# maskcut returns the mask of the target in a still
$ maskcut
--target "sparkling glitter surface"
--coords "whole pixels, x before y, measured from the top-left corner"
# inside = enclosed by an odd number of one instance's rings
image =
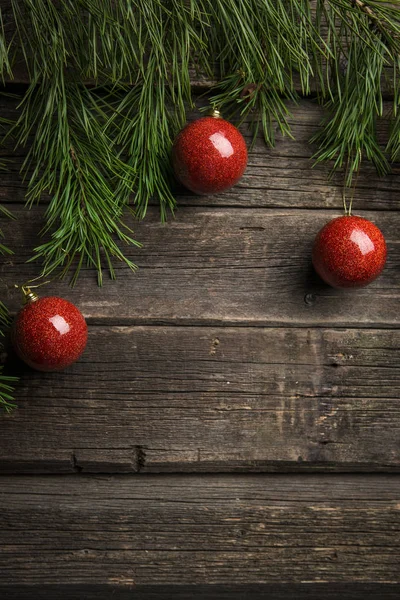
[[[233,186],[241,177],[246,169],[247,161],[247,148],[243,137],[236,127],[221,118],[204,117],[187,125],[178,135],[174,143],[172,151],[172,162],[177,179],[190,190],[198,194],[212,194],[221,192]]]
[[[317,235],[314,245],[312,256],[314,267],[323,280],[331,286],[340,288],[355,287],[362,287],[370,283],[381,273],[385,265],[387,252],[385,240],[381,231],[369,220],[356,216],[344,216],[332,220],[323,227]]]
[[[87,324],[81,312],[71,303],[64,299],[56,297],[43,297],[24,306],[18,314],[13,325],[12,338],[13,344],[18,355],[30,366],[41,371],[53,371],[62,370],[77,360],[84,350],[87,342]]]

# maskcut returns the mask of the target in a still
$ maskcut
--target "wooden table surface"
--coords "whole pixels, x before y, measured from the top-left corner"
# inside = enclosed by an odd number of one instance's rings
[[[17,391],[18,411],[0,417],[0,599],[226,599],[337,599],[399,598],[400,594],[400,211],[400,164],[393,165],[393,174],[379,180],[372,167],[365,165],[355,194],[354,212],[373,220],[382,230],[388,243],[388,263],[382,276],[363,291],[338,291],[325,286],[312,271],[310,256],[314,236],[326,221],[342,212],[341,177],[328,181],[329,166],[312,167],[309,137],[317,130],[322,110],[310,99],[293,108],[294,141],[278,136],[276,148],[269,150],[259,138],[249,157],[248,171],[235,189],[214,197],[196,197],[178,189],[177,217],[162,226],[156,206],[134,230],[145,248],[126,250],[140,268],[135,276],[120,265],[116,282],[107,281],[99,290],[93,271],[85,271],[73,290],[64,282],[51,282],[43,293],[60,295],[79,305],[89,324],[89,345],[82,359],[62,374],[35,373],[10,355],[10,370],[22,376]],[[20,300],[13,286],[37,275],[40,266],[27,262],[42,225],[45,205],[24,209],[25,188],[18,173],[25,152],[19,148],[15,161],[0,179],[0,198],[19,219],[14,222],[0,217],[0,225],[15,254],[1,261],[2,298],[16,311]],[[14,99],[2,99],[2,114],[14,113]],[[382,125],[382,142],[388,136]]]

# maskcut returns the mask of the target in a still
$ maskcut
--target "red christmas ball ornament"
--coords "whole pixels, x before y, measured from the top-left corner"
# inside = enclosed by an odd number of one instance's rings
[[[173,145],[172,152],[172,164],[177,179],[186,187],[197,194],[213,194],[225,191],[234,185],[242,177],[247,165],[247,149],[245,141],[238,129],[230,123],[221,118],[219,111],[214,110],[211,115],[199,119],[185,126],[178,135]]]
[[[314,244],[312,255],[313,264],[317,272],[326,283],[336,288],[362,287],[367,285],[375,279],[382,271],[386,261],[387,251],[385,239],[379,228],[367,219],[357,216],[343,216],[334,219],[325,225],[317,235]]]
[[[26,304],[17,315],[14,322],[12,332],[12,343],[17,353],[22,360],[34,369],[41,371],[56,371],[64,369],[76,361],[81,355],[86,347],[88,334],[86,322],[82,314],[75,305],[64,299],[53,296],[40,298],[28,289],[23,287]]]

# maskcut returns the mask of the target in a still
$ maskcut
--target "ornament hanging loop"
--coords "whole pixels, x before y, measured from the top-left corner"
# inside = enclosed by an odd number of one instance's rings
[[[39,296],[32,290],[38,288],[42,286],[50,283],[58,277],[56,276],[50,279],[42,282],[35,285],[31,285],[32,283],[37,281],[41,279],[45,275],[43,274],[32,279],[20,286],[15,283],[15,287],[21,289],[23,296],[23,305],[39,300]],[[61,277],[64,275],[68,268],[68,264],[67,264],[60,276]],[[61,249],[67,255],[65,256],[69,257],[67,250]]]
[[[20,288],[22,292],[23,296],[23,305],[39,300],[39,296],[32,290],[40,287],[51,282],[50,279],[35,285],[30,284],[42,278],[39,276],[35,278],[20,286],[16,284],[15,285],[16,288]]]

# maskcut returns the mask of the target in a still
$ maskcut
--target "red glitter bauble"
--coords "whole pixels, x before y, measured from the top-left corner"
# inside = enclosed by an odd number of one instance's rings
[[[313,249],[312,258],[315,269],[324,281],[330,285],[337,288],[360,287],[366,286],[376,278],[383,270],[386,260],[387,252],[385,239],[380,229],[369,220],[356,216],[342,216],[331,221],[324,226],[317,235]]]
[[[216,111],[214,116],[203,117],[185,126],[175,140],[172,151],[172,162],[175,174],[178,180],[186,187],[197,194],[215,194],[226,190],[233,186],[241,177],[246,169],[247,161],[247,150],[245,141],[238,129],[228,122],[220,117]]]
[[[14,348],[22,360],[30,366],[40,371],[56,371],[64,369],[76,361],[84,351],[87,341],[87,325],[83,316],[76,306],[64,299],[57,297],[45,297],[39,298],[30,292],[27,303],[17,315],[12,330],[12,340]]]

